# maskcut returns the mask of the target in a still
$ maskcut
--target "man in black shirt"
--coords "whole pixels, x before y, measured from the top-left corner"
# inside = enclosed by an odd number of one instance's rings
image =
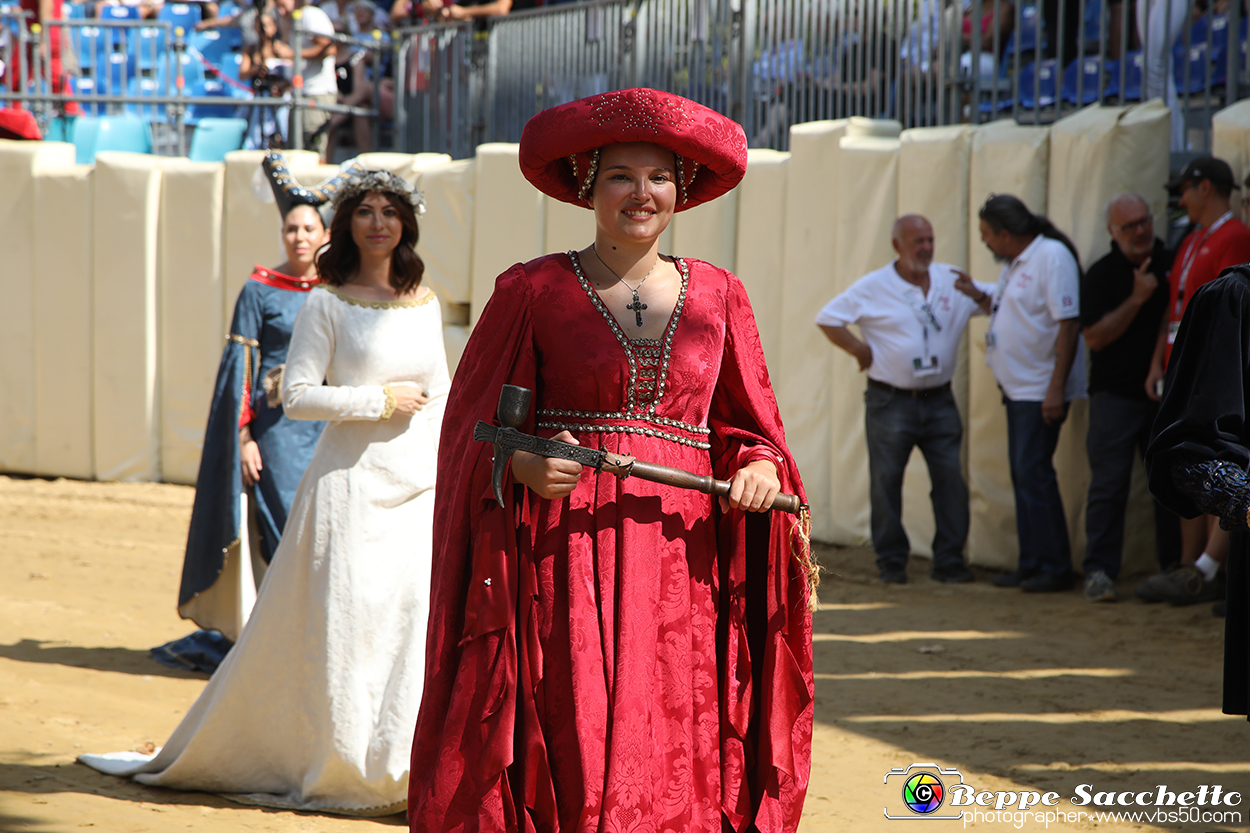
[[[1136,194],[1123,194],[1110,201],[1107,210],[1108,230],[1112,238],[1111,252],[1091,266],[1081,281],[1080,321],[1091,359],[1089,380],[1090,410],[1087,450],[1091,470],[1086,519],[1087,550],[1083,565],[1085,597],[1092,601],[1113,601],[1116,597],[1114,582],[1121,566],[1126,507],[1135,452],[1144,451],[1157,410],[1158,392],[1147,389],[1146,380],[1169,291],[1168,276],[1172,257],[1154,233],[1150,208],[1145,199]],[[1172,561],[1180,541],[1176,518],[1156,503],[1156,541],[1161,567]]]

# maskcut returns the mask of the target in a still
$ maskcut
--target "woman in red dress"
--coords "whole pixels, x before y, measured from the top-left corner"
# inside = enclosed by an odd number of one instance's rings
[[[412,831],[793,831],[798,823],[809,772],[813,690],[809,609],[814,573],[802,520],[766,511],[779,491],[803,493],[797,469],[788,451],[747,294],[735,276],[704,262],[659,254],[658,243],[673,214],[733,189],[745,172],[746,142],[739,125],[678,96],[640,89],[604,94],[544,111],[528,123],[521,141],[520,164],[529,181],[549,196],[593,209],[598,227],[591,246],[517,265],[501,275],[463,356],[450,395],[440,448],[426,687],[414,742],[409,810]],[[492,420],[503,383],[535,390],[535,408],[522,430],[731,480],[728,500],[517,453],[511,463],[501,509],[491,489],[492,447],[471,438],[477,419]]]

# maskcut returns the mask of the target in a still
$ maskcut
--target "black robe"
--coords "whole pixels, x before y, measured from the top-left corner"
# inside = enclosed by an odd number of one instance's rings
[[[1145,459],[1150,490],[1163,505],[1186,518],[1201,515],[1202,487],[1183,484],[1176,475],[1180,467],[1219,460],[1235,465],[1244,473],[1250,465],[1250,263],[1225,270],[1218,279],[1199,289],[1187,306],[1168,365],[1163,397]],[[1227,592],[1223,708],[1225,714],[1250,715],[1250,571],[1246,568],[1249,543],[1246,514],[1225,516],[1225,525],[1232,528],[1227,568]]]

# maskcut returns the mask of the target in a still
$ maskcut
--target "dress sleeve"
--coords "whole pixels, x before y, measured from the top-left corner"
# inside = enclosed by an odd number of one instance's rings
[[[295,321],[283,381],[282,399],[285,416],[295,419],[336,421],[357,420],[380,420],[389,418],[394,409],[394,396],[385,385],[348,386],[328,386],[324,382],[335,351],[336,341],[332,304],[337,303],[327,292],[315,291],[302,308]]]
[[[1186,308],[1167,368],[1164,393],[1145,458],[1150,490],[1164,506],[1185,517],[1194,517],[1207,511],[1191,484],[1193,479],[1179,469],[1188,469],[1191,476],[1198,466],[1220,462],[1231,465],[1244,472],[1250,467],[1250,449],[1246,446],[1247,424],[1247,374],[1250,367],[1250,285],[1250,270],[1238,269],[1199,289]]]
[[[239,428],[249,424],[254,417],[251,401],[255,385],[256,372],[260,365],[259,342],[263,320],[262,299],[253,282],[249,280],[241,290],[236,303],[230,331],[227,337],[227,352],[231,351],[232,345],[237,346],[236,353],[243,359],[241,405],[238,423]]]

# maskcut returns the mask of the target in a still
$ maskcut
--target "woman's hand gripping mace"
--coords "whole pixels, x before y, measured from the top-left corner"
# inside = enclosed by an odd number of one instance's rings
[[[484,421],[477,422],[474,432],[474,440],[492,443],[495,449],[492,481],[496,498],[503,505],[503,481],[507,463],[515,451],[520,450],[546,457],[570,460],[622,478],[633,476],[645,480],[713,495],[728,496],[730,483],[676,468],[637,460],[633,457],[529,435],[517,430],[528,414],[533,394],[531,390],[517,386],[503,385],[496,412],[501,426],[494,426]],[[802,505],[798,495],[778,494],[770,508],[798,515]]]

